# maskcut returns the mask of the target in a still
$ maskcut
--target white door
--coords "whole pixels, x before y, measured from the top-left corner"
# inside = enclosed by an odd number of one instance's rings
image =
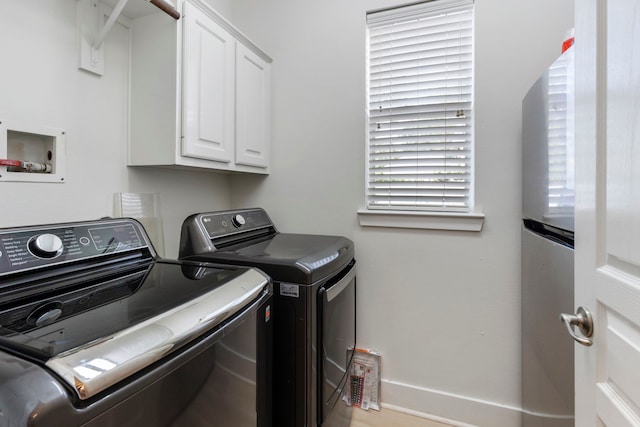
[[[575,344],[576,373],[576,427],[607,426],[640,426],[640,31],[640,8],[637,0],[580,0],[575,2],[576,18],[576,244],[575,297],[576,307],[583,306],[593,314],[595,328],[592,347]]]

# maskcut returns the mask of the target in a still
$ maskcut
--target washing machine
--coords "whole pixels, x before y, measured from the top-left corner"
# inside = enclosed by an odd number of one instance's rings
[[[105,219],[96,221],[31,226],[0,229],[0,425],[20,427],[82,426],[89,427],[205,427],[271,427],[272,290],[270,280],[264,273],[252,268],[165,260],[158,257],[141,223],[128,219]]]

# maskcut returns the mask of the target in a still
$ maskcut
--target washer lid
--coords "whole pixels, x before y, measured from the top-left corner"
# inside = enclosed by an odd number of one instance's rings
[[[75,390],[80,399],[87,399],[135,373],[203,335],[224,326],[224,322],[268,290],[269,279],[256,269],[174,262],[163,260],[150,263],[146,269],[105,280],[95,284],[88,277],[64,293],[39,295],[39,301],[29,302],[22,306],[10,304],[0,314],[0,346],[7,351],[43,364],[55,372]]]
[[[342,270],[354,258],[354,243],[346,237],[318,235],[278,233],[263,240],[249,242],[229,247],[213,252],[196,255],[195,259],[208,260],[260,268],[275,281],[303,284],[311,284],[331,276]]]

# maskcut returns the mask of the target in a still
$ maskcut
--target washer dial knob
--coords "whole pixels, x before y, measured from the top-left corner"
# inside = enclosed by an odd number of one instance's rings
[[[233,216],[232,221],[233,225],[237,228],[238,228],[244,225],[246,222],[245,218],[242,215],[238,214]]]
[[[30,241],[28,245],[32,253],[36,256],[43,258],[54,258],[60,255],[64,248],[62,240],[56,235],[47,233],[38,236]]]

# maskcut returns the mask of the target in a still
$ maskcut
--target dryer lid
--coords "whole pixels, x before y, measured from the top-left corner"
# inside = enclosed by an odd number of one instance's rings
[[[354,246],[352,241],[344,237],[319,235],[278,233],[267,239],[254,242],[248,242],[206,254],[199,255],[197,259],[205,259],[237,265],[251,266],[261,269],[275,281],[310,285],[317,282],[333,276],[343,269],[354,257]]]
[[[260,268],[275,281],[310,285],[333,276],[345,268],[354,259],[354,243],[345,237],[323,235],[280,233],[264,210],[260,208],[247,209],[194,214],[184,220],[182,227],[179,257],[185,259],[219,262]]]

